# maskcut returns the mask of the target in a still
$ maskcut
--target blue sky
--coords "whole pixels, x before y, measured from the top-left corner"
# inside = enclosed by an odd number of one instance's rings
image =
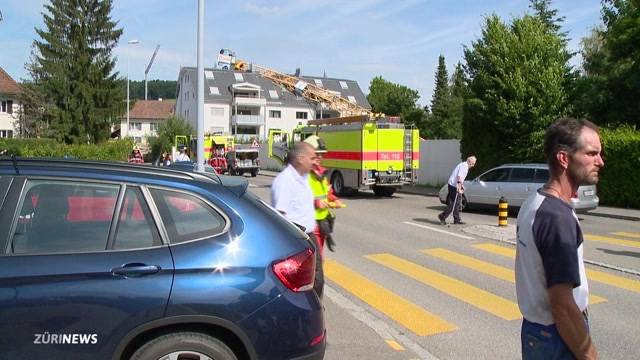
[[[239,58],[291,74],[300,66],[303,75],[322,75],[357,80],[366,94],[371,79],[379,75],[388,80],[418,90],[421,96],[419,103],[430,104],[438,55],[444,54],[450,74],[457,62],[463,60],[463,47],[480,37],[484,16],[494,13],[506,21],[528,11],[529,0],[460,0],[456,1],[414,0],[207,0],[205,20],[205,66],[213,66],[220,47],[234,49]],[[157,43],[161,46],[148,79],[177,80],[180,66],[196,66],[197,0],[114,0],[113,17],[125,31],[113,55],[118,57],[117,70],[126,75],[128,57],[131,79],[143,80],[146,66]],[[42,28],[43,0],[8,0],[0,3],[4,19],[0,24],[0,65],[16,80],[28,77],[23,64],[28,60],[33,40],[36,36],[35,27]],[[600,0],[553,0],[552,5],[565,17],[564,30],[569,32],[571,50],[579,51],[580,39],[600,22]],[[126,45],[132,38],[141,41],[136,45]],[[576,56],[571,62],[577,66],[581,60]]]

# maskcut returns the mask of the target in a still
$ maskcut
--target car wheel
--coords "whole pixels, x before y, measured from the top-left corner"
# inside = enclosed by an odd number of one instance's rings
[[[251,174],[252,177],[256,177],[258,173],[257,169],[256,171],[252,171]]]
[[[179,332],[160,336],[146,343],[135,352],[131,358],[133,360],[170,360],[174,359],[225,360],[237,360],[237,358],[231,349],[219,340],[210,336],[201,333],[189,332]]]
[[[333,189],[336,194],[340,196],[345,195],[344,181],[342,176],[340,172],[335,172],[332,176],[331,180],[331,184]]]

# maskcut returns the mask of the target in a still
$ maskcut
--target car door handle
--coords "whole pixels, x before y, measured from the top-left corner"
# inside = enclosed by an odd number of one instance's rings
[[[130,277],[134,277],[147,275],[152,274],[159,272],[161,268],[155,265],[149,265],[141,264],[135,263],[137,264],[128,264],[118,267],[111,269],[112,274]]]

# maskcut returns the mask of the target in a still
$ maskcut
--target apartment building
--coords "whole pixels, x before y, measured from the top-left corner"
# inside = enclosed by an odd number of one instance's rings
[[[308,100],[291,92],[256,73],[206,68],[205,72],[204,127],[206,133],[228,133],[240,137],[265,139],[270,129],[275,128],[290,131],[300,123],[305,124],[308,120],[338,116],[336,112],[332,111],[326,107]],[[184,119],[196,127],[197,119],[196,107],[197,97],[197,69],[193,67],[182,67],[179,74],[175,115]],[[322,77],[301,76],[302,80],[334,92],[366,108],[371,107],[357,82],[351,80]]]

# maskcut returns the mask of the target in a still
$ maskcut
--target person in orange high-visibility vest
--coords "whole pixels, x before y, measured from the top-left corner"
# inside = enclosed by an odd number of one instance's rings
[[[334,193],[326,176],[326,169],[320,165],[323,156],[327,151],[324,141],[317,136],[313,135],[304,140],[308,143],[313,146],[316,153],[316,158],[309,176],[309,183],[314,196],[314,202],[316,225],[315,231],[319,251],[322,256],[325,242],[330,251],[334,251],[336,245],[332,236],[335,218],[335,216],[329,209],[344,207],[343,203],[340,200]]]

